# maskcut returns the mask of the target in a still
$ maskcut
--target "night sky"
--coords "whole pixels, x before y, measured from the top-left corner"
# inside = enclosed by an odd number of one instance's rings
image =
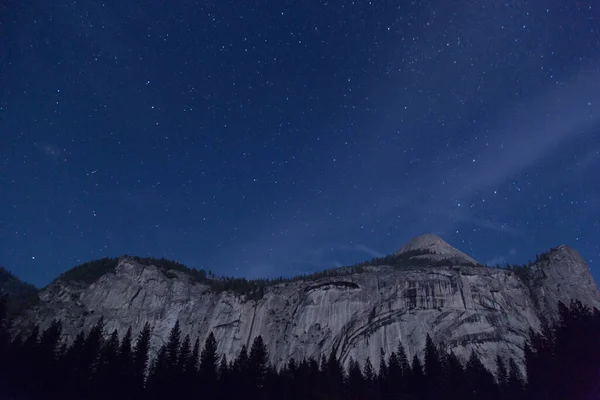
[[[600,281],[600,5],[596,1],[546,0],[495,2],[483,0],[389,2],[247,1],[190,2],[186,1],[31,1],[4,2],[0,9],[0,263],[20,277],[41,287],[77,263],[108,256],[129,255],[165,257],[224,275],[268,277],[306,273],[360,261],[392,252],[415,235],[432,232],[484,263],[523,263],[550,247],[565,243],[578,249]]]

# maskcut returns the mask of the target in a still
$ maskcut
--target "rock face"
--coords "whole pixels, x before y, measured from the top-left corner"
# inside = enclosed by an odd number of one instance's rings
[[[26,329],[36,323],[44,329],[55,317],[62,320],[65,334],[72,337],[82,329],[87,330],[103,315],[108,332],[116,328],[122,335],[130,325],[136,335],[147,321],[154,327],[153,350],[164,342],[176,321],[180,321],[182,332],[204,341],[211,330],[217,339],[219,352],[232,359],[243,345],[249,345],[258,334],[263,336],[272,361],[279,367],[290,358],[319,357],[332,351],[345,363],[352,357],[363,362],[368,356],[377,366],[381,348],[389,355],[401,339],[409,357],[423,352],[426,333],[465,360],[473,349],[478,353],[485,365],[493,369],[495,355],[515,358],[522,363],[524,339],[530,327],[539,328],[541,315],[552,317],[556,312],[558,301],[568,302],[575,297],[590,306],[600,307],[600,294],[584,262],[575,250],[562,246],[547,253],[542,260],[529,269],[530,278],[521,278],[511,271],[470,265],[474,260],[436,237],[428,235],[408,244],[400,251],[415,250],[421,246],[441,253],[434,256],[436,267],[408,267],[400,269],[384,266],[363,268],[363,272],[313,280],[300,280],[266,287],[262,299],[252,300],[231,292],[214,293],[207,284],[194,283],[188,275],[179,271],[164,272],[154,266],[145,266],[130,258],[121,258],[114,272],[105,274],[93,284],[86,284],[56,280],[40,293],[41,302],[17,321],[16,329]],[[445,256],[449,261],[447,266],[437,266]]]

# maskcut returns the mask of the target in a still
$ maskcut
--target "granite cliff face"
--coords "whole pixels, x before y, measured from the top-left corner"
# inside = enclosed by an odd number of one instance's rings
[[[65,334],[72,337],[81,329],[87,330],[103,315],[108,332],[116,328],[123,334],[130,325],[137,334],[147,321],[154,327],[153,348],[160,346],[178,319],[184,332],[203,341],[211,331],[215,334],[219,351],[231,359],[244,344],[248,346],[257,335],[263,335],[272,361],[280,367],[289,358],[319,357],[333,351],[346,363],[351,357],[362,362],[368,357],[377,361],[382,347],[388,354],[395,350],[399,340],[405,345],[408,355],[421,354],[427,333],[465,360],[473,348],[488,367],[493,369],[495,354],[522,360],[524,339],[530,327],[539,328],[541,316],[552,317],[556,312],[558,302],[578,299],[590,306],[600,307],[600,295],[585,263],[574,249],[563,246],[553,249],[530,268],[525,279],[510,271],[471,265],[474,260],[433,235],[414,239],[399,252],[425,247],[439,253],[431,256],[434,266],[397,268],[382,266],[361,268],[361,272],[313,280],[300,280],[266,287],[262,298],[255,300],[227,291],[216,293],[206,284],[194,282],[189,275],[179,271],[164,271],[152,265],[144,265],[132,258],[122,257],[113,272],[107,273],[91,284],[57,280],[40,292],[40,303],[17,320],[16,329],[26,329],[36,322],[44,329],[55,317],[62,320]]]

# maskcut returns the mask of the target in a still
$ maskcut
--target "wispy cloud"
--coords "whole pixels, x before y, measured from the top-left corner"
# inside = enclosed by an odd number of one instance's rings
[[[478,139],[466,146],[466,153],[475,155],[474,160],[459,162],[452,169],[446,164],[439,168],[426,168],[412,180],[423,184],[417,193],[413,188],[411,195],[421,201],[403,204],[403,213],[433,213],[438,216],[447,215],[444,220],[425,220],[418,223],[426,231],[428,226],[444,231],[459,223],[470,223],[483,228],[518,236],[523,236],[524,232],[486,218],[472,216],[469,211],[457,211],[451,200],[459,200],[464,204],[470,203],[476,195],[499,186],[513,177],[559,151],[569,142],[589,132],[589,128],[600,124],[600,114],[591,106],[600,104],[600,71],[595,67],[582,71],[555,88],[498,113],[497,124],[484,127],[494,135],[481,134],[489,138],[484,146]],[[386,190],[380,201],[383,205],[381,217],[389,217],[398,210],[388,206],[394,203],[395,195]],[[581,162],[590,166],[597,161],[595,153],[591,153]]]
[[[353,245],[339,245],[333,246],[335,250],[344,251],[357,252],[366,254],[372,257],[381,257],[385,254],[381,252],[366,245],[362,244],[355,244]]]
[[[492,231],[508,234],[519,237],[525,237],[528,235],[524,230],[516,228],[510,226],[506,223],[497,221],[487,218],[476,217],[467,211],[462,211],[460,212],[452,211],[455,216],[454,222],[459,223],[464,223],[476,226],[480,228],[486,229]]]
[[[600,113],[595,112],[590,104],[600,104],[600,87],[589,83],[597,82],[599,78],[597,69],[582,72],[582,73],[553,90],[532,99],[524,105],[517,108],[505,110],[502,120],[511,122],[498,126],[496,139],[482,149],[473,146],[473,150],[478,152],[480,162],[463,165],[458,172],[467,190],[457,189],[458,195],[465,191],[467,195],[479,190],[499,184],[523,170],[534,165],[543,158],[559,150],[565,142],[582,134],[586,129],[600,122]]]
[[[587,154],[577,161],[577,165],[576,167],[579,172],[581,172],[590,168],[596,164],[600,162],[600,149],[594,149],[587,152]]]

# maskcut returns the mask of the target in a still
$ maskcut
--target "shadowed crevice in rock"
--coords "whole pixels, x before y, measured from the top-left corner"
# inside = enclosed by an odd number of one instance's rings
[[[353,282],[345,281],[332,281],[330,282],[325,282],[315,285],[306,288],[305,291],[307,292],[318,289],[327,289],[329,286],[341,288],[358,289],[360,288],[359,285]]]

